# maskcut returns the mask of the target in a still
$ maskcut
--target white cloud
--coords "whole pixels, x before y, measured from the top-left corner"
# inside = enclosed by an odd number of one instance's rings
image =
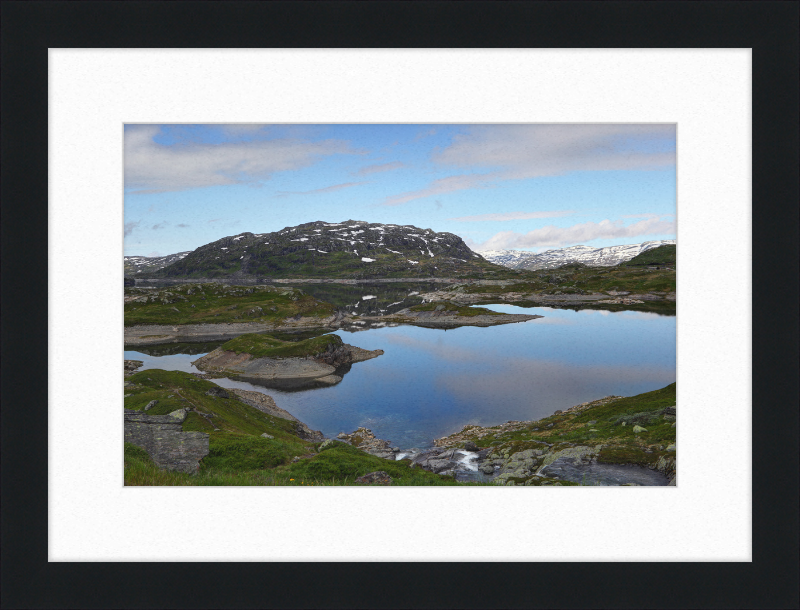
[[[307,191],[282,191],[277,194],[277,196],[282,197],[293,195],[301,195],[318,194],[337,191],[343,189],[367,183],[365,182],[349,182],[351,183],[346,183],[334,185],[318,189]]]
[[[452,144],[437,155],[434,159],[442,164],[466,167],[496,167],[503,178],[527,178],[561,174],[573,171],[651,169],[674,165],[675,124],[547,124],[543,125],[497,125],[469,127],[466,133],[454,136]]]
[[[401,162],[397,161],[383,164],[372,165],[362,168],[356,172],[356,174],[362,176],[380,172],[388,171],[400,168],[405,166],[405,164]]]
[[[496,185],[497,181],[523,179],[564,174],[575,171],[644,170],[672,167],[675,163],[675,124],[546,124],[542,125],[490,125],[468,126],[465,133],[455,135],[451,144],[432,158],[439,164],[472,169],[479,168],[491,170],[483,174],[456,175],[433,181],[428,187],[387,198],[383,205],[397,205],[428,196],[468,189]]]
[[[505,221],[544,218],[560,217],[570,215],[575,211],[567,210],[561,211],[518,212],[500,213],[494,213],[454,218],[449,219],[454,221],[471,222],[496,221]]]
[[[399,205],[414,200],[434,195],[438,195],[450,192],[474,188],[487,188],[491,186],[487,178],[491,177],[487,175],[471,174],[465,175],[456,175],[438,179],[434,181],[426,188],[415,191],[408,192],[395,196],[386,198],[382,205],[389,206]]]
[[[588,222],[566,227],[546,226],[523,234],[510,231],[499,232],[483,243],[470,246],[473,250],[490,250],[569,246],[583,244],[595,239],[620,239],[662,234],[674,234],[676,229],[675,222],[652,217],[626,226],[622,220],[604,220],[598,223]]]
[[[129,126],[125,131],[125,187],[134,191],[147,192],[175,191],[210,186],[243,183],[254,183],[268,178],[274,173],[307,167],[321,157],[340,153],[349,154],[354,152],[345,141],[330,139],[313,142],[290,138],[209,144],[193,142],[183,142],[171,145],[162,145],[153,140],[159,132],[159,125]]]

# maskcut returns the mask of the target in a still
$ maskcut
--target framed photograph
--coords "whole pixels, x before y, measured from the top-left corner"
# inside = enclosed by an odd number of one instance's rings
[[[676,124],[228,124],[125,125],[125,383],[125,485],[393,486],[675,486],[676,482]]]
[[[23,211],[4,223],[3,287],[21,296],[4,302],[4,378],[21,378],[20,362],[40,362],[42,384],[3,388],[4,499],[3,606],[104,607],[371,606],[616,606],[791,606],[796,599],[796,483],[797,413],[765,405],[796,405],[796,345],[777,338],[795,335],[797,220],[796,57],[778,43],[796,41],[796,5],[729,3],[720,14],[705,6],[664,3],[579,5],[564,2],[497,7],[477,2],[457,11],[462,34],[434,27],[448,17],[441,4],[186,4],[176,8],[130,3],[119,7],[53,3],[46,21],[38,8],[4,10],[4,213],[21,192],[48,217],[47,253],[20,261],[19,250],[42,223]],[[164,454],[142,442],[128,452],[147,485],[126,485],[122,405],[142,427],[182,411],[174,432],[208,444],[208,454],[182,462],[187,471],[215,458],[221,474],[240,440],[249,454],[280,469],[256,485],[220,480],[225,488],[174,484],[208,476],[158,466]],[[670,260],[633,260],[674,240],[681,245],[681,274],[674,287],[628,290],[623,277],[608,285],[581,260],[561,271],[503,266],[491,251],[510,250],[532,258],[580,244],[596,249],[664,241],[631,257],[633,273],[668,278]],[[622,459],[624,468],[669,455],[670,429],[681,453],[678,485],[590,485],[612,451],[568,455],[613,429],[640,450],[642,460]],[[337,451],[407,469],[386,475],[395,483],[409,475],[451,484],[308,485],[293,475]],[[216,350],[257,358],[304,358],[317,388],[256,388],[228,363],[208,362]],[[209,338],[208,352],[168,353],[192,324],[272,324],[270,331]],[[590,419],[580,407],[613,393],[635,398],[676,382],[673,399]],[[162,569],[217,572],[185,590],[133,586]],[[370,579],[359,602],[346,590],[335,603],[307,582],[342,583],[353,561]],[[307,279],[412,281],[432,284],[397,303],[368,283],[298,281]],[[534,594],[528,585],[471,587],[480,572],[530,582],[530,570],[563,586]],[[273,322],[328,314],[341,326],[306,338]],[[423,580],[430,561],[444,578],[432,588],[378,585],[381,569]],[[681,586],[655,592],[646,577],[652,562],[669,562]],[[561,562],[583,562],[591,586],[575,591],[558,576]],[[520,302],[544,317],[478,328],[464,318],[522,315]],[[408,464],[436,446],[452,452],[440,473]],[[342,392],[361,387],[371,404],[342,420]],[[465,397],[426,419],[422,408],[435,392]],[[367,392],[370,371],[392,380],[390,401]],[[204,42],[181,22],[191,7],[196,23],[240,26],[210,30]],[[578,324],[578,336],[561,340],[571,320],[597,319],[599,334]],[[130,377],[120,370],[119,349],[141,353]],[[149,374],[163,358],[184,359],[189,368]],[[787,466],[754,475],[753,455]],[[488,477],[522,485],[464,484],[458,476]],[[605,302],[565,311],[566,296]],[[396,454],[418,448],[405,464],[364,450]],[[679,316],[662,315],[672,293],[680,295]],[[635,171],[638,191],[611,178]],[[48,422],[47,436],[28,431],[34,417]],[[87,24],[86,10],[112,26],[103,31]],[[453,321],[453,331],[426,327],[420,321]],[[154,270],[149,259],[188,253]],[[433,379],[444,362],[460,379]],[[21,484],[24,467],[37,472],[37,485]],[[767,313],[751,294],[769,295],[773,315]],[[50,586],[30,587],[23,573],[34,573]],[[35,272],[48,283],[20,290]],[[245,579],[248,601],[230,594]],[[243,403],[238,422],[224,401]],[[554,124],[579,130],[547,137]],[[536,364],[521,371],[519,349]],[[270,299],[249,303],[258,285]],[[670,480],[674,470],[643,467]],[[571,29],[551,28],[572,13]],[[673,209],[664,203],[671,172]],[[276,141],[291,146],[270,160]],[[592,140],[582,126],[604,126]],[[379,31],[389,48],[371,48]],[[253,285],[225,280],[252,274]],[[21,532],[41,534],[25,546]],[[625,561],[625,599],[618,588]],[[168,43],[161,26],[175,24]],[[440,247],[446,233],[461,240]],[[25,357],[7,358],[11,344]],[[133,280],[120,304],[125,276]],[[781,273],[793,279],[775,290]],[[47,174],[30,169],[47,160]]]

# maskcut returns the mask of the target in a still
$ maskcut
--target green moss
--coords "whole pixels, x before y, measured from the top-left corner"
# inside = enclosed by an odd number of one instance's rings
[[[273,468],[288,461],[290,457],[297,454],[297,443],[288,443],[278,439],[269,439],[258,436],[225,434],[211,436],[209,443],[209,453],[202,461],[202,467],[235,471]]]
[[[325,318],[335,314],[334,305],[320,301],[298,289],[290,289],[267,286],[244,287],[215,284],[186,284],[162,289],[125,288],[125,296],[130,300],[124,304],[124,322],[126,326],[141,325],[178,325],[204,323],[256,322],[274,324],[295,316]]]

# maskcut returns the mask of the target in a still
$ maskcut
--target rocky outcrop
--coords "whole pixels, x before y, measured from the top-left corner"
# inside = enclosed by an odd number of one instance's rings
[[[383,354],[383,350],[365,350],[347,344],[343,344],[313,357],[278,358],[255,358],[251,354],[234,352],[218,348],[193,362],[194,366],[203,371],[237,377],[257,384],[280,389],[292,389],[317,386],[333,385],[341,381],[342,377],[336,374],[337,369],[353,363],[371,359]]]
[[[376,438],[373,432],[368,428],[360,427],[352,433],[348,434],[343,432],[337,435],[338,438],[372,455],[386,459],[395,460],[400,448],[390,446],[390,442],[386,440]]]
[[[415,311],[411,309],[403,309],[390,316],[383,316],[382,319],[396,321],[412,325],[433,328],[454,328],[466,326],[486,327],[527,321],[543,317],[539,315],[515,314],[499,314],[461,315],[456,311],[444,309],[429,311]]]
[[[295,422],[295,433],[301,438],[313,442],[319,442],[324,440],[324,436],[321,431],[312,430],[304,423],[299,420],[287,411],[277,406],[273,398],[260,392],[237,389],[232,389],[228,391],[233,393],[239,400],[269,415]]]
[[[138,411],[125,409],[124,420],[125,441],[143,448],[159,467],[169,470],[194,474],[199,471],[199,461],[209,453],[209,435],[201,432],[182,432],[182,424],[188,413],[183,409],[177,410],[167,415],[151,416]]]
[[[139,368],[143,365],[143,361],[135,360],[124,360],[124,376],[126,377],[132,375]]]

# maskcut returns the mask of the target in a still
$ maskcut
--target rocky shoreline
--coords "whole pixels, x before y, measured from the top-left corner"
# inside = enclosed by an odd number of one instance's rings
[[[256,333],[283,332],[323,328],[334,328],[348,316],[338,314],[327,318],[307,317],[297,317],[285,320],[279,324],[267,324],[258,322],[189,324],[185,325],[146,325],[126,326],[124,330],[124,343],[131,346],[170,343],[214,341],[234,338],[243,334]]]
[[[124,344],[128,346],[151,345],[170,343],[214,341],[234,338],[244,334],[279,332],[290,332],[302,330],[336,330],[340,329],[357,330],[362,326],[364,330],[380,326],[394,326],[404,324],[432,328],[455,328],[463,326],[485,327],[526,321],[543,317],[539,315],[515,314],[502,314],[467,316],[448,311],[427,312],[404,309],[394,314],[381,316],[354,316],[342,313],[323,319],[312,317],[300,317],[284,321],[276,325],[253,322],[209,324],[169,325],[147,325],[127,326],[124,330]]]
[[[629,456],[618,459],[622,445],[606,439],[601,442],[553,442],[532,438],[519,438],[529,431],[547,431],[576,415],[585,414],[624,398],[617,396],[610,396],[557,411],[543,420],[513,421],[486,427],[467,425],[460,432],[435,440],[432,448],[421,450],[401,450],[385,440],[376,438],[372,431],[362,427],[350,434],[340,433],[337,438],[375,456],[391,460],[408,459],[412,468],[418,467],[437,474],[452,476],[460,481],[487,481],[506,486],[592,485],[617,486],[675,486],[677,473],[676,444],[642,449],[640,454],[626,446]],[[660,409],[646,416],[674,422],[677,409],[673,406]],[[634,424],[631,429],[638,435],[646,433],[648,429]],[[488,437],[492,439],[490,446],[480,447],[477,443]],[[646,414],[631,415],[633,421]]]
[[[503,291],[491,292],[471,293],[459,291],[457,286],[455,290],[440,290],[419,295],[426,301],[443,301],[447,300],[459,305],[471,305],[495,302],[499,302],[511,304],[522,302],[539,304],[543,306],[567,306],[585,303],[608,304],[642,304],[646,302],[676,302],[676,296],[675,292],[662,294],[644,293],[640,294],[623,291],[617,291],[597,292],[589,294],[551,294],[508,292]],[[480,285],[492,285],[484,281],[474,283]]]

